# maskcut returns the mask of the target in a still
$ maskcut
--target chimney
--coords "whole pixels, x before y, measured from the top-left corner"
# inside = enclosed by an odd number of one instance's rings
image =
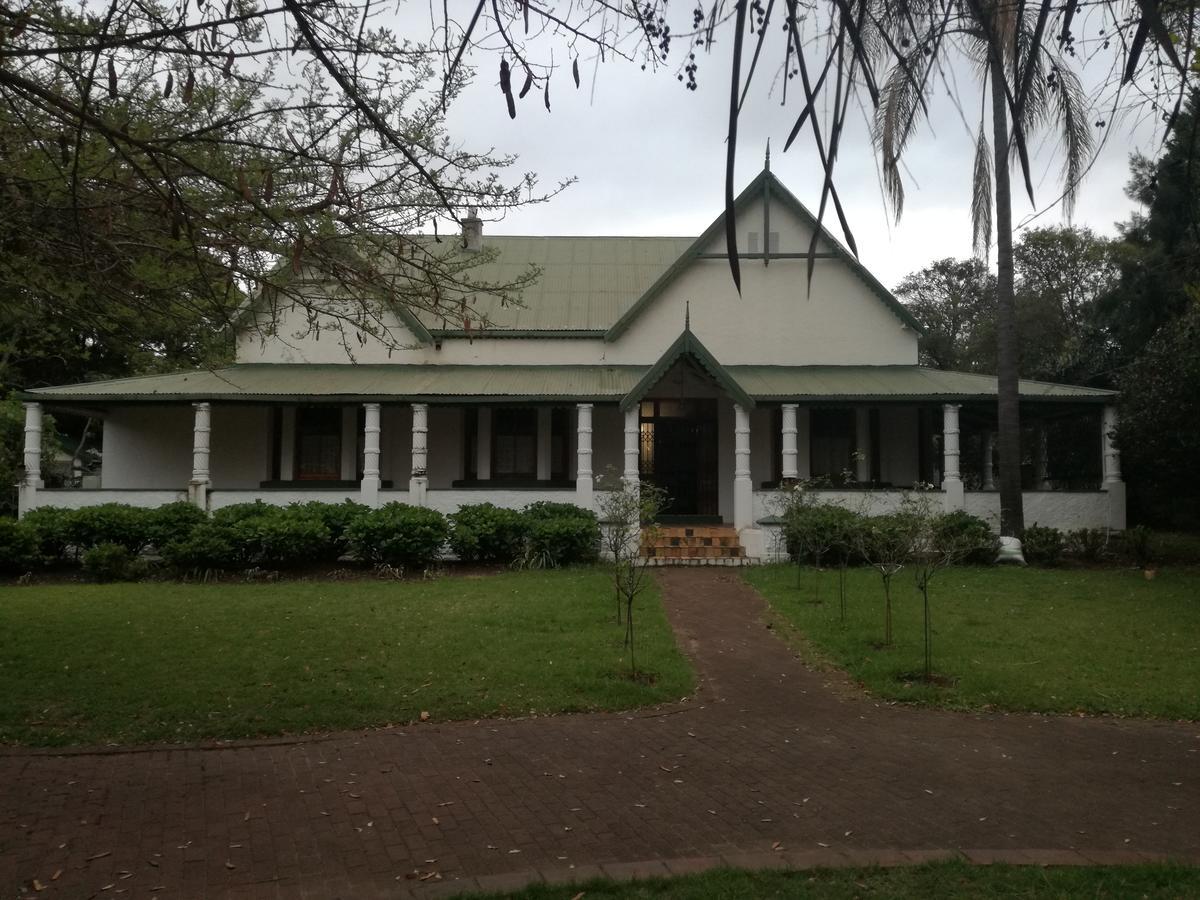
[[[462,219],[462,232],[464,248],[468,251],[477,252],[482,250],[483,222],[478,216],[476,207],[469,207],[467,216]]]

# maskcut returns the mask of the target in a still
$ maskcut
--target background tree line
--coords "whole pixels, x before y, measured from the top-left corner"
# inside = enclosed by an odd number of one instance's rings
[[[1166,527],[1200,528],[1200,480],[1193,469],[1200,456],[1200,218],[1200,160],[1196,119],[1198,97],[1192,94],[1157,160],[1134,155],[1127,192],[1142,208],[1109,239],[1078,227],[1044,227],[1022,231],[1014,247],[1019,364],[1021,377],[1120,390],[1121,424],[1117,435],[1126,479],[1130,482],[1129,509],[1133,520]],[[928,330],[920,351],[923,364],[938,368],[994,374],[997,355],[996,278],[979,258],[939,260],[903,279],[895,292]]]

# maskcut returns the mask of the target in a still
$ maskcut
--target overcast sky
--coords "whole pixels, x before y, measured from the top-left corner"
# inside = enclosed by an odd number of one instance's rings
[[[551,84],[551,113],[547,113],[536,90],[518,103],[518,118],[510,121],[497,83],[495,54],[476,54],[477,77],[449,114],[450,133],[470,149],[489,146],[520,155],[519,170],[536,172],[546,186],[573,175],[579,182],[548,204],[521,209],[484,230],[502,234],[697,235],[722,209],[729,57],[720,49],[700,58],[699,91],[686,91],[669,68],[654,73],[620,60],[601,64],[593,77],[594,61],[581,57],[582,88],[575,89],[568,66],[558,69]],[[936,258],[971,254],[969,211],[973,139],[955,105],[944,99],[933,106],[932,127],[923,129],[908,150],[908,195],[902,220],[891,223],[880,194],[876,162],[859,115],[856,129],[846,137],[838,164],[838,183],[864,263],[888,286]],[[770,66],[751,90],[740,128],[737,180],[739,190],[761,170],[767,138],[772,140],[772,170],[814,212],[820,197],[821,172],[806,134],[785,155],[782,143],[797,112],[797,90],[782,109],[778,91],[770,91]],[[1150,122],[1117,121],[1083,187],[1074,221],[1110,235],[1133,208],[1123,191],[1132,149],[1155,154],[1158,138]],[[1034,165],[1037,202],[1045,206],[1058,194],[1058,159],[1043,148]],[[967,74],[961,79],[963,101],[974,124],[979,115],[979,93]],[[1020,222],[1033,210],[1024,194],[1016,194],[1015,221]],[[1038,224],[1062,223],[1061,210],[1055,209],[1040,218]],[[1094,82],[1105,73],[1085,70],[1085,81]],[[826,222],[838,233],[832,212]]]

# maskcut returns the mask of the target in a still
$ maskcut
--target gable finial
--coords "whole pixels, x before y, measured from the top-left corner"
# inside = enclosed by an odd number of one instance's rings
[[[690,300],[685,300],[685,331],[690,331]]]
[[[765,160],[764,167],[765,171],[770,172],[770,141],[768,136],[766,143]]]

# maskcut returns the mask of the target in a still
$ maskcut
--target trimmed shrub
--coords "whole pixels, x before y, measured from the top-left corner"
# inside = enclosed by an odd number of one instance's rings
[[[207,513],[192,503],[183,501],[177,501],[162,506],[150,511],[148,539],[150,544],[159,550],[174,541],[187,538],[195,527],[208,521]]]
[[[393,502],[359,516],[347,526],[346,534],[353,552],[361,559],[372,563],[411,569],[424,569],[435,561],[449,535],[449,526],[444,516],[434,510]]]
[[[973,548],[963,558],[964,563],[989,564],[995,562],[999,549],[999,539],[985,520],[961,510],[957,510],[938,516],[934,524],[936,541],[941,546],[949,548]]]
[[[39,557],[39,545],[35,532],[22,522],[5,517],[0,519],[0,574],[22,574],[35,566]]]
[[[571,504],[542,501],[527,506],[524,511],[527,530],[524,558],[531,565],[539,567],[556,567],[574,564],[595,562],[598,558],[601,534],[596,513]]]
[[[100,505],[84,507],[74,511],[70,514],[68,531],[70,542],[81,552],[102,544],[119,544],[136,556],[150,541],[154,511],[117,503],[106,503]]]
[[[241,519],[228,527],[238,558],[244,563],[271,569],[286,569],[297,568],[329,557],[332,543],[329,531],[317,516],[301,511],[276,508],[273,512]]]
[[[511,563],[521,555],[528,532],[528,517],[515,510],[497,507],[487,502],[463,506],[448,517],[451,526],[449,545],[462,562]]]
[[[82,565],[85,572],[96,580],[102,582],[133,580],[145,573],[142,561],[126,547],[116,543],[107,542],[99,544],[85,551],[82,557]]]
[[[360,517],[371,511],[366,505],[348,500],[338,503],[329,503],[317,501],[294,503],[286,507],[286,512],[314,518],[322,523],[329,533],[329,541],[324,553],[325,561],[334,562],[349,551],[349,541],[346,533],[350,525]]]
[[[33,535],[37,544],[37,551],[46,561],[53,562],[61,560],[66,556],[67,550],[71,543],[71,530],[72,510],[50,507],[38,507],[25,514],[21,521],[22,526],[28,529]]]
[[[160,551],[164,562],[181,574],[206,572],[235,568],[241,564],[241,557],[235,550],[234,542],[229,528],[215,523],[207,522],[194,527],[188,536],[168,543]]]
[[[1127,529],[1124,533],[1124,546],[1127,555],[1140,569],[1148,569],[1154,561],[1154,535],[1151,529],[1144,525],[1138,525]]]
[[[1108,540],[1106,530],[1095,528],[1084,528],[1069,532],[1066,536],[1067,552],[1072,556],[1090,562],[1099,562],[1107,553]]]
[[[849,564],[862,560],[858,550],[864,541],[861,534],[866,525],[866,518],[851,510],[835,505],[816,504],[802,505],[797,504],[788,510],[784,518],[783,533],[787,552],[792,562],[815,563],[819,555],[821,562],[834,562],[839,564],[844,560]]]
[[[228,526],[247,519],[278,513],[282,508],[274,505],[268,504],[261,500],[251,502],[235,504],[220,508],[213,513],[212,520],[216,524]]]
[[[1065,547],[1064,537],[1061,531],[1052,527],[1039,526],[1035,523],[1025,529],[1022,541],[1023,552],[1027,561],[1033,564],[1047,566],[1057,566],[1061,561]]]

